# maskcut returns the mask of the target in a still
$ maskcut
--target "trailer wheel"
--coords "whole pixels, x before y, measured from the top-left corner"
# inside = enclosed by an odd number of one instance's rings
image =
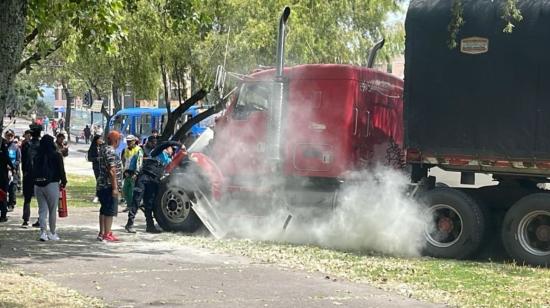
[[[426,239],[426,246],[424,250],[424,254],[435,257],[463,259],[470,257],[476,253],[479,249],[483,239],[485,231],[485,219],[482,211],[478,203],[472,198],[463,192],[455,189],[449,188],[439,187],[425,193],[422,199],[427,206],[427,213],[433,217],[433,223],[425,233]]]
[[[508,211],[505,216],[502,231],[502,238],[504,246],[512,258],[521,263],[538,266],[550,266],[550,194],[542,193],[537,193],[525,197],[516,202]]]
[[[171,177],[174,176],[182,177],[182,174],[175,174],[162,181],[159,191],[157,195],[156,205],[154,209],[155,218],[162,229],[166,231],[180,231],[190,233],[195,232],[201,225],[200,220],[192,209],[195,199],[193,192],[185,188],[171,184]]]

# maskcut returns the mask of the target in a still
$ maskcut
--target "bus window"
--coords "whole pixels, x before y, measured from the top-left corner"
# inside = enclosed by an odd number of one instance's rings
[[[142,134],[141,129],[141,118],[140,116],[136,116],[135,119],[135,134],[139,135]]]
[[[143,134],[148,135],[151,133],[152,129],[152,122],[151,115],[149,114],[143,114],[141,117],[141,125],[140,134]]]
[[[114,129],[120,131],[118,132],[123,132],[124,130],[127,118],[127,116],[123,115],[118,115],[120,116],[116,116],[114,122]]]
[[[126,117],[125,122],[123,125],[123,129],[121,131],[124,135],[128,135],[131,134],[132,128],[132,120],[134,119]]]

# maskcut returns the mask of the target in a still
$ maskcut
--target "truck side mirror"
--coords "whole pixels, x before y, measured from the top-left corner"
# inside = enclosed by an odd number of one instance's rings
[[[220,65],[218,65],[214,84],[214,88],[217,89],[217,90],[219,94],[219,98],[223,98],[224,94],[224,89],[226,77],[226,72],[224,66]]]

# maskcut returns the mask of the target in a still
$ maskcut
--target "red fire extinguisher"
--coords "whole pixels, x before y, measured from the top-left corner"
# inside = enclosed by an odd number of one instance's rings
[[[60,218],[67,217],[68,215],[67,198],[66,194],[66,190],[64,187],[60,187],[60,196],[59,201],[58,214]]]

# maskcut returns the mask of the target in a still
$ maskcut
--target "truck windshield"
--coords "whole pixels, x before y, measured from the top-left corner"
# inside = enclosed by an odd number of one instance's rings
[[[272,84],[268,83],[247,83],[242,85],[238,100],[236,106],[237,110],[248,111],[258,110],[262,111],[268,109],[272,90],[273,89]]]

